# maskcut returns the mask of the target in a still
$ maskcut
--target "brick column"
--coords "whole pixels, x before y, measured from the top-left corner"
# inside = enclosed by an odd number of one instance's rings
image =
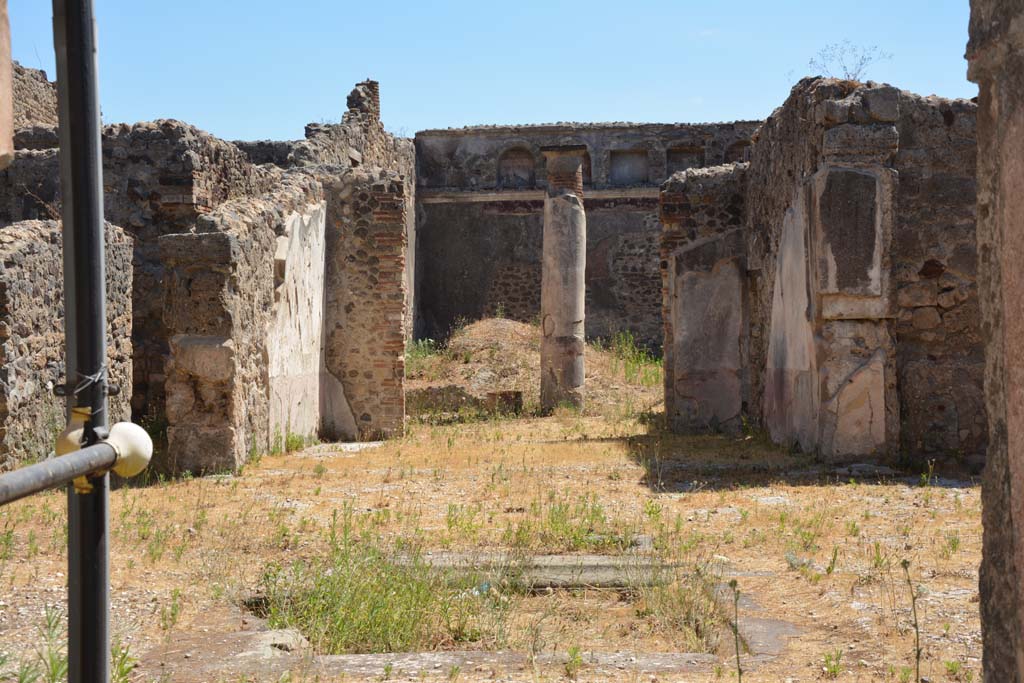
[[[972,0],[968,50],[969,78],[979,85],[978,118],[978,184],[977,227],[979,262],[979,284],[986,352],[985,392],[989,426],[989,441],[983,483],[983,556],[979,582],[982,625],[984,681],[1024,681],[1024,445],[1024,298],[1024,30],[1024,5],[1018,0]]]
[[[543,252],[541,306],[542,341],[541,346],[541,410],[547,414],[561,403],[583,408],[585,375],[584,364],[585,337],[584,332],[586,240],[586,221],[583,203],[583,178],[582,174],[584,146],[542,149],[547,161],[548,183],[544,206]]]

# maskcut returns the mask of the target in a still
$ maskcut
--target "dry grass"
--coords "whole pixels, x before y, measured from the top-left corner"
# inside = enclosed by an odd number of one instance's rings
[[[814,680],[836,676],[853,680],[910,680],[915,638],[911,600],[901,563],[906,558],[916,596],[924,677],[953,681],[979,680],[980,640],[976,585],[981,546],[979,486],[919,476],[855,478],[770,447],[756,438],[680,437],[661,433],[638,412],[622,410],[609,399],[611,409],[595,415],[563,414],[547,418],[497,419],[450,425],[415,423],[406,437],[360,453],[346,453],[327,443],[295,453],[266,456],[241,475],[155,482],[111,494],[114,635],[151,669],[182,639],[239,627],[232,608],[259,590],[306,602],[307,608],[274,616],[278,623],[299,625],[323,651],[419,648],[509,648],[528,653],[577,653],[563,669],[541,673],[553,681],[572,673],[590,681],[586,653],[592,651],[637,653],[706,650],[717,654],[719,665],[699,675],[658,674],[658,680],[726,680],[734,670],[731,633],[701,593],[733,577],[758,606],[756,613],[741,603],[739,620],[775,617],[801,629],[779,657],[744,666],[744,681]],[[409,570],[394,558],[434,550],[473,551],[630,553],[637,538],[648,538],[655,554],[681,566],[659,589],[555,591],[549,594],[521,593],[500,584],[465,601],[470,585]],[[66,556],[64,494],[52,492],[0,509],[0,653],[7,654],[7,668],[30,656],[48,606],[63,605]],[[332,615],[368,604],[413,606],[424,628],[408,632],[406,620],[365,623],[358,630],[342,618],[342,640],[329,628]],[[353,594],[338,572],[362,563],[416,588],[408,600],[390,600],[387,582],[363,586],[369,601],[346,607],[338,598]],[[339,519],[348,520],[352,545],[339,546]],[[471,331],[455,348],[477,349]],[[593,362],[595,377],[612,370]],[[635,385],[635,398],[649,389]]]
[[[438,422],[439,413],[452,413],[452,406],[438,406],[435,393],[428,402],[415,398],[429,390],[446,392],[446,396],[460,398],[469,403],[482,400],[491,391],[523,391],[525,414],[536,414],[540,372],[540,332],[537,326],[501,318],[478,321],[461,328],[454,333],[446,346],[440,347],[428,339],[411,344],[406,356],[410,413],[428,422]],[[588,345],[586,358],[587,396],[585,414],[613,417],[634,416],[656,408],[662,400],[662,370],[660,360],[639,349],[630,335],[624,333],[607,340],[599,340]],[[480,417],[471,405],[463,410],[465,416]]]

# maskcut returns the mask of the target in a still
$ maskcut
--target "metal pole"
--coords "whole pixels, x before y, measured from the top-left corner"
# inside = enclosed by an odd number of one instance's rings
[[[69,330],[67,373],[71,406],[90,408],[90,417],[84,428],[84,446],[92,446],[98,441],[96,430],[107,427],[104,232],[100,124],[98,96],[95,30],[92,0],[53,0],[57,60],[62,132],[61,162],[72,201],[64,210],[64,250],[73,254],[65,263],[65,311],[75,319]],[[109,598],[108,511],[109,479],[108,473],[89,479],[90,491],[68,486],[69,551],[68,555],[69,683],[105,683],[109,681]]]
[[[102,442],[93,446],[65,455],[40,462],[0,476],[0,506],[40,492],[67,484],[79,477],[90,475],[95,472],[108,470],[115,465],[117,457],[116,451],[110,443]]]

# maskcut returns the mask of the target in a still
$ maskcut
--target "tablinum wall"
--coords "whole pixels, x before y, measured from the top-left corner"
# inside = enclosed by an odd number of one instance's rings
[[[499,314],[529,323],[539,315],[540,295],[543,189],[546,175],[541,147],[585,144],[584,203],[587,214],[587,296],[586,329],[588,338],[607,337],[626,329],[649,348],[660,349],[662,341],[659,257],[658,185],[670,172],[744,156],[756,122],[718,124],[567,124],[424,131],[416,135],[417,173],[417,337],[444,339],[459,322]]]

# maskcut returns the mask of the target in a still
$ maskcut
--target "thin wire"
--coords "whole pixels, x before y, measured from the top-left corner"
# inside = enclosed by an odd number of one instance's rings
[[[97,372],[91,375],[85,375],[76,371],[76,374],[80,381],[72,391],[72,395],[77,397],[78,394],[98,384],[106,387],[106,382],[108,367],[106,363],[100,366]],[[92,414],[100,413],[105,409],[102,406],[97,410],[92,411]]]

